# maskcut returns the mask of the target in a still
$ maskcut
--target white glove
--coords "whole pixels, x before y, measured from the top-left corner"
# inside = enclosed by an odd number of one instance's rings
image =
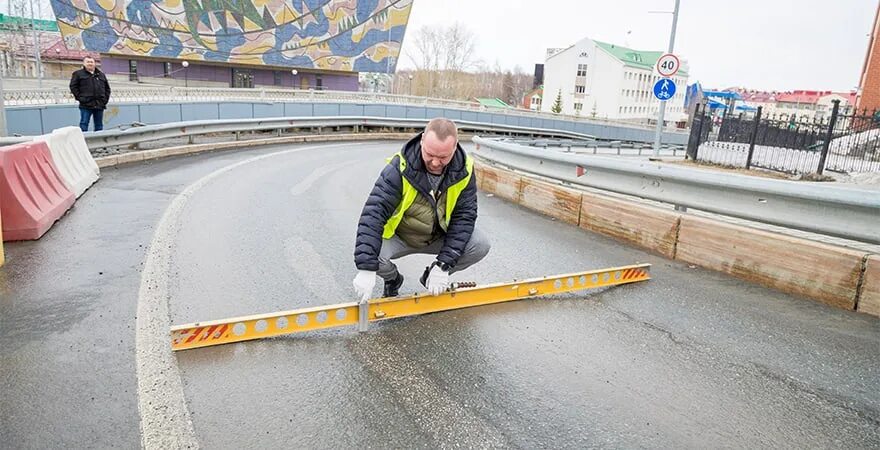
[[[448,289],[449,283],[449,273],[441,269],[438,265],[434,265],[431,269],[428,276],[426,285],[430,293],[435,296],[440,294]]]
[[[355,290],[362,301],[366,301],[370,299],[376,283],[376,272],[363,270],[359,270],[353,282]]]

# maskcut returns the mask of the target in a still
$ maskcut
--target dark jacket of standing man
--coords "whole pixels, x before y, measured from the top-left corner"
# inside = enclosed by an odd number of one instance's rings
[[[105,74],[95,66],[95,61],[91,56],[83,59],[83,68],[72,73],[70,84],[70,91],[78,102],[81,115],[80,122],[80,127],[83,132],[88,131],[89,122],[92,117],[94,118],[94,131],[99,131],[103,129],[103,112],[110,98],[111,89]]]

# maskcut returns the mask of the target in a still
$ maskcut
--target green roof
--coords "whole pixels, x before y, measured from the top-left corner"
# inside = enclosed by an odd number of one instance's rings
[[[497,108],[510,108],[512,107],[500,99],[496,98],[474,98],[482,106]]]
[[[641,51],[598,41],[594,41],[598,46],[628,66],[645,69],[652,70],[660,56],[666,52],[650,51]],[[679,72],[686,75],[687,71],[682,68]]]
[[[45,20],[39,19],[33,20],[29,18],[19,17],[0,14],[0,29],[7,30],[31,29],[31,27],[35,25],[36,29],[42,31],[47,31],[58,32],[59,29],[55,20]]]

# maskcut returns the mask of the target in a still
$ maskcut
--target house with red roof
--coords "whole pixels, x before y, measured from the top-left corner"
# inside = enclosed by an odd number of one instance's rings
[[[856,92],[840,92],[813,90],[799,90],[779,92],[775,91],[759,91],[736,87],[723,90],[725,91],[739,93],[744,104],[753,107],[762,107],[762,117],[776,117],[787,120],[793,115],[803,120],[820,120],[830,117],[834,100],[840,100],[839,109],[841,113],[848,114],[854,109],[856,98]]]

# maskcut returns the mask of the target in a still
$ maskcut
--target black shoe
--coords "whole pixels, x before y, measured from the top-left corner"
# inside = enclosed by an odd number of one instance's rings
[[[383,293],[383,297],[394,297],[398,296],[399,290],[403,283],[404,279],[403,274],[398,273],[397,277],[390,281],[385,281]]]

